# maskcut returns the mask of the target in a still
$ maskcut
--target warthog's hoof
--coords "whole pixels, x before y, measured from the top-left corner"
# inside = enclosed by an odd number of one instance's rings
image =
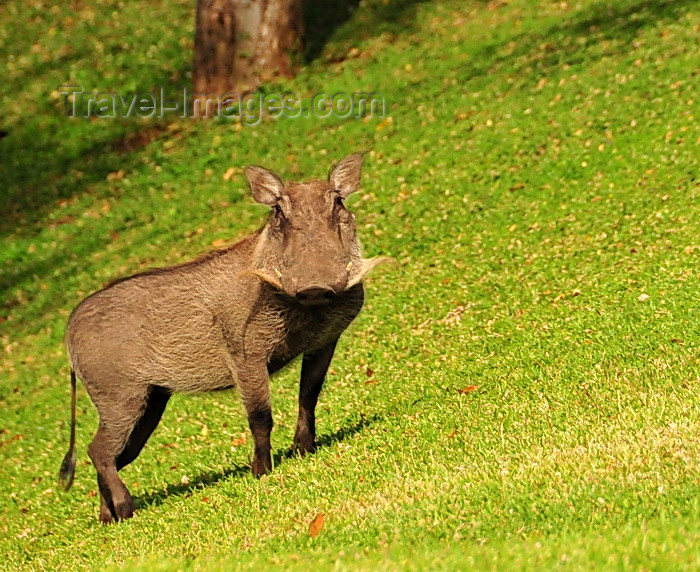
[[[252,465],[252,472],[255,477],[260,477],[272,471],[272,466],[271,459],[269,455],[265,458],[260,458],[256,456],[253,460]]]
[[[316,449],[315,439],[307,432],[298,434],[294,437],[293,449],[302,455],[314,453]]]
[[[108,524],[125,520],[133,517],[135,508],[132,498],[128,498],[128,499],[119,503],[115,504],[113,509],[104,504],[101,505],[99,519],[102,524]]]

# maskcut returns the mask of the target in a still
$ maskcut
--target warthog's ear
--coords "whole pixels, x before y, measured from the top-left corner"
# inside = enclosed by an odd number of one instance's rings
[[[360,184],[361,170],[363,155],[359,153],[355,153],[348,156],[341,160],[332,170],[329,177],[330,184],[333,190],[337,190],[340,194],[342,198],[345,198],[350,194],[358,189]]]
[[[254,199],[259,203],[269,206],[273,206],[279,202],[282,198],[284,188],[284,184],[278,176],[264,168],[256,166],[248,166],[245,171]]]

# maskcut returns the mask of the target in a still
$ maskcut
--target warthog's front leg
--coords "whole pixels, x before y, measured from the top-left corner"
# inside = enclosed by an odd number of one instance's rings
[[[324,383],[325,377],[335,351],[337,340],[318,351],[304,354],[302,365],[300,384],[298,419],[294,439],[294,447],[303,454],[315,452],[315,410],[320,392]]]
[[[251,365],[241,370],[239,389],[247,412],[248,420],[254,443],[254,452],[252,464],[252,471],[255,476],[262,476],[272,470],[270,435],[273,425],[269,388],[269,378],[266,362],[256,366]]]

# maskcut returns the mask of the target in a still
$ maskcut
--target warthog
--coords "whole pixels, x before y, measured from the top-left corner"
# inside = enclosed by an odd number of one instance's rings
[[[258,166],[245,169],[254,199],[272,209],[264,227],[232,246],[180,265],[144,272],[116,281],[82,301],[71,314],[65,339],[71,370],[72,413],[69,450],[62,463],[59,479],[65,490],[71,487],[75,470],[75,408],[76,376],[81,379],[99,414],[99,427],[87,451],[95,467],[100,495],[100,521],[106,523],[130,518],[134,511],[133,499],[117,472],[136,458],[157,425],[173,392],[205,392],[237,387],[242,397],[254,443],[252,473],[259,477],[272,469],[270,435],[273,424],[268,377],[303,353],[294,447],[303,454],[315,450],[315,407],[339,337],[360,311],[364,296],[362,280],[383,258],[363,260],[354,217],[343,201],[360,186],[362,155],[353,154],[338,162],[327,180],[285,185],[277,175]]]

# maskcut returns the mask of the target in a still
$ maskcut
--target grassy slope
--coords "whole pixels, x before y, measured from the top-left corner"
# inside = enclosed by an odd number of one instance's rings
[[[205,569],[276,563],[306,569],[310,562],[352,568],[526,567],[699,568],[697,488],[700,474],[697,173],[694,75],[700,19],[691,2],[583,1],[574,4],[516,1],[504,5],[471,1],[364,3],[333,35],[322,56],[286,87],[301,93],[380,90],[389,102],[391,120],[286,120],[240,129],[228,123],[75,121],[64,118],[54,88],[69,83],[98,91],[187,84],[192,2],[170,0],[152,6],[147,30],[137,2],[115,9],[106,1],[61,8],[11,1],[1,5],[2,125],[11,134],[0,141],[2,340],[0,546],[5,568],[102,568],[107,564],[164,569]],[[285,458],[294,427],[296,367],[274,380],[276,470],[258,482],[249,476],[245,421],[235,393],[175,398],[140,460],[123,471],[140,510],[132,522],[106,528],[97,525],[94,473],[84,452],[97,418],[84,392],[79,393],[79,473],[70,494],[55,490],[55,473],[67,443],[68,373],[60,342],[68,312],[82,297],[110,279],[154,265],[179,262],[256,228],[264,211],[249,201],[239,167],[258,162],[291,177],[323,176],[332,160],[357,149],[368,149],[363,193],[352,199],[368,254],[393,254],[403,267],[372,278],[366,310],[340,346],[319,407],[320,451],[308,459]],[[308,525],[319,511],[326,520],[321,534],[310,540]]]

